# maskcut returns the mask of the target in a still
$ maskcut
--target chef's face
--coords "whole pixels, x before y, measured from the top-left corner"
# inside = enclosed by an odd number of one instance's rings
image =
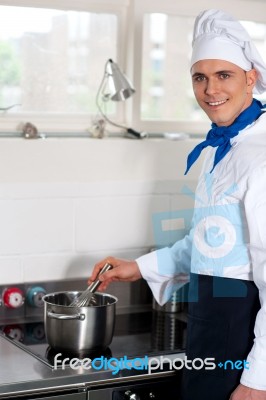
[[[223,60],[213,59],[209,59],[196,62],[191,68],[192,82],[195,96],[198,103],[208,116],[212,122],[215,122],[219,126],[227,126],[231,125],[241,112],[251,104],[252,100],[252,91],[256,82],[256,71],[253,69],[247,72],[243,70],[235,64]]]

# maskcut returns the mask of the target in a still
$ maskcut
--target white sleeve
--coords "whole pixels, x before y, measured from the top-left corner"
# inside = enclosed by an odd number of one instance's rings
[[[247,193],[244,201],[250,239],[250,253],[252,265],[254,281],[259,290],[261,307],[257,315],[254,329],[255,337],[254,344],[247,358],[249,369],[244,369],[241,379],[242,384],[249,387],[260,390],[266,390],[266,380],[265,376],[266,366],[266,167],[255,170],[250,179],[249,178]]]
[[[184,284],[188,282],[190,269],[191,255],[192,239],[191,235],[186,235],[183,239],[177,242],[171,247],[167,247],[150,253],[141,257],[136,260],[143,278],[147,281],[157,302],[161,305],[167,302],[171,296],[173,292],[181,288]]]

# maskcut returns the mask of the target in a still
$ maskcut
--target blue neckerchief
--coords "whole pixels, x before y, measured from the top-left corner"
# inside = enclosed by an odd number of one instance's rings
[[[187,157],[187,168],[185,174],[186,175],[193,164],[197,160],[201,153],[203,149],[207,147],[207,146],[218,147],[215,154],[213,167],[210,172],[212,172],[221,159],[229,152],[231,148],[231,144],[230,139],[236,136],[242,130],[248,125],[255,121],[262,114],[262,110],[265,106],[262,105],[261,102],[254,98],[251,105],[242,112],[230,126],[218,126],[214,123],[212,123],[212,127],[206,136],[206,140],[198,144]]]

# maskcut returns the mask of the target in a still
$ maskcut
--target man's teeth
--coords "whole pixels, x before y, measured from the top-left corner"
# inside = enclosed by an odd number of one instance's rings
[[[223,101],[211,102],[207,103],[212,106],[215,106],[223,104],[227,101],[225,100],[221,100]]]

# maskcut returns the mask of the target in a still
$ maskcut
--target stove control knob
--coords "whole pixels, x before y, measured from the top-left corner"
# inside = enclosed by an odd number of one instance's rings
[[[3,330],[3,333],[7,336],[17,341],[23,341],[24,337],[24,333],[21,327],[17,325],[6,325]]]
[[[138,396],[137,394],[132,392],[129,390],[128,389],[125,393],[126,399],[129,400],[140,400],[139,394]]]
[[[35,342],[39,342],[43,341],[44,338],[45,340],[45,333],[44,324],[42,323],[34,323],[32,324],[28,324],[27,329],[27,336],[34,340]]]
[[[16,287],[12,287],[5,289],[3,293],[3,300],[4,304],[6,307],[15,309],[21,307],[24,303],[24,295],[22,290]]]
[[[30,288],[29,291],[28,290],[26,298],[27,299],[27,303],[31,306],[36,308],[40,308],[44,306],[43,300],[42,299],[44,295],[45,297],[46,292],[44,288],[42,287],[37,286]]]

